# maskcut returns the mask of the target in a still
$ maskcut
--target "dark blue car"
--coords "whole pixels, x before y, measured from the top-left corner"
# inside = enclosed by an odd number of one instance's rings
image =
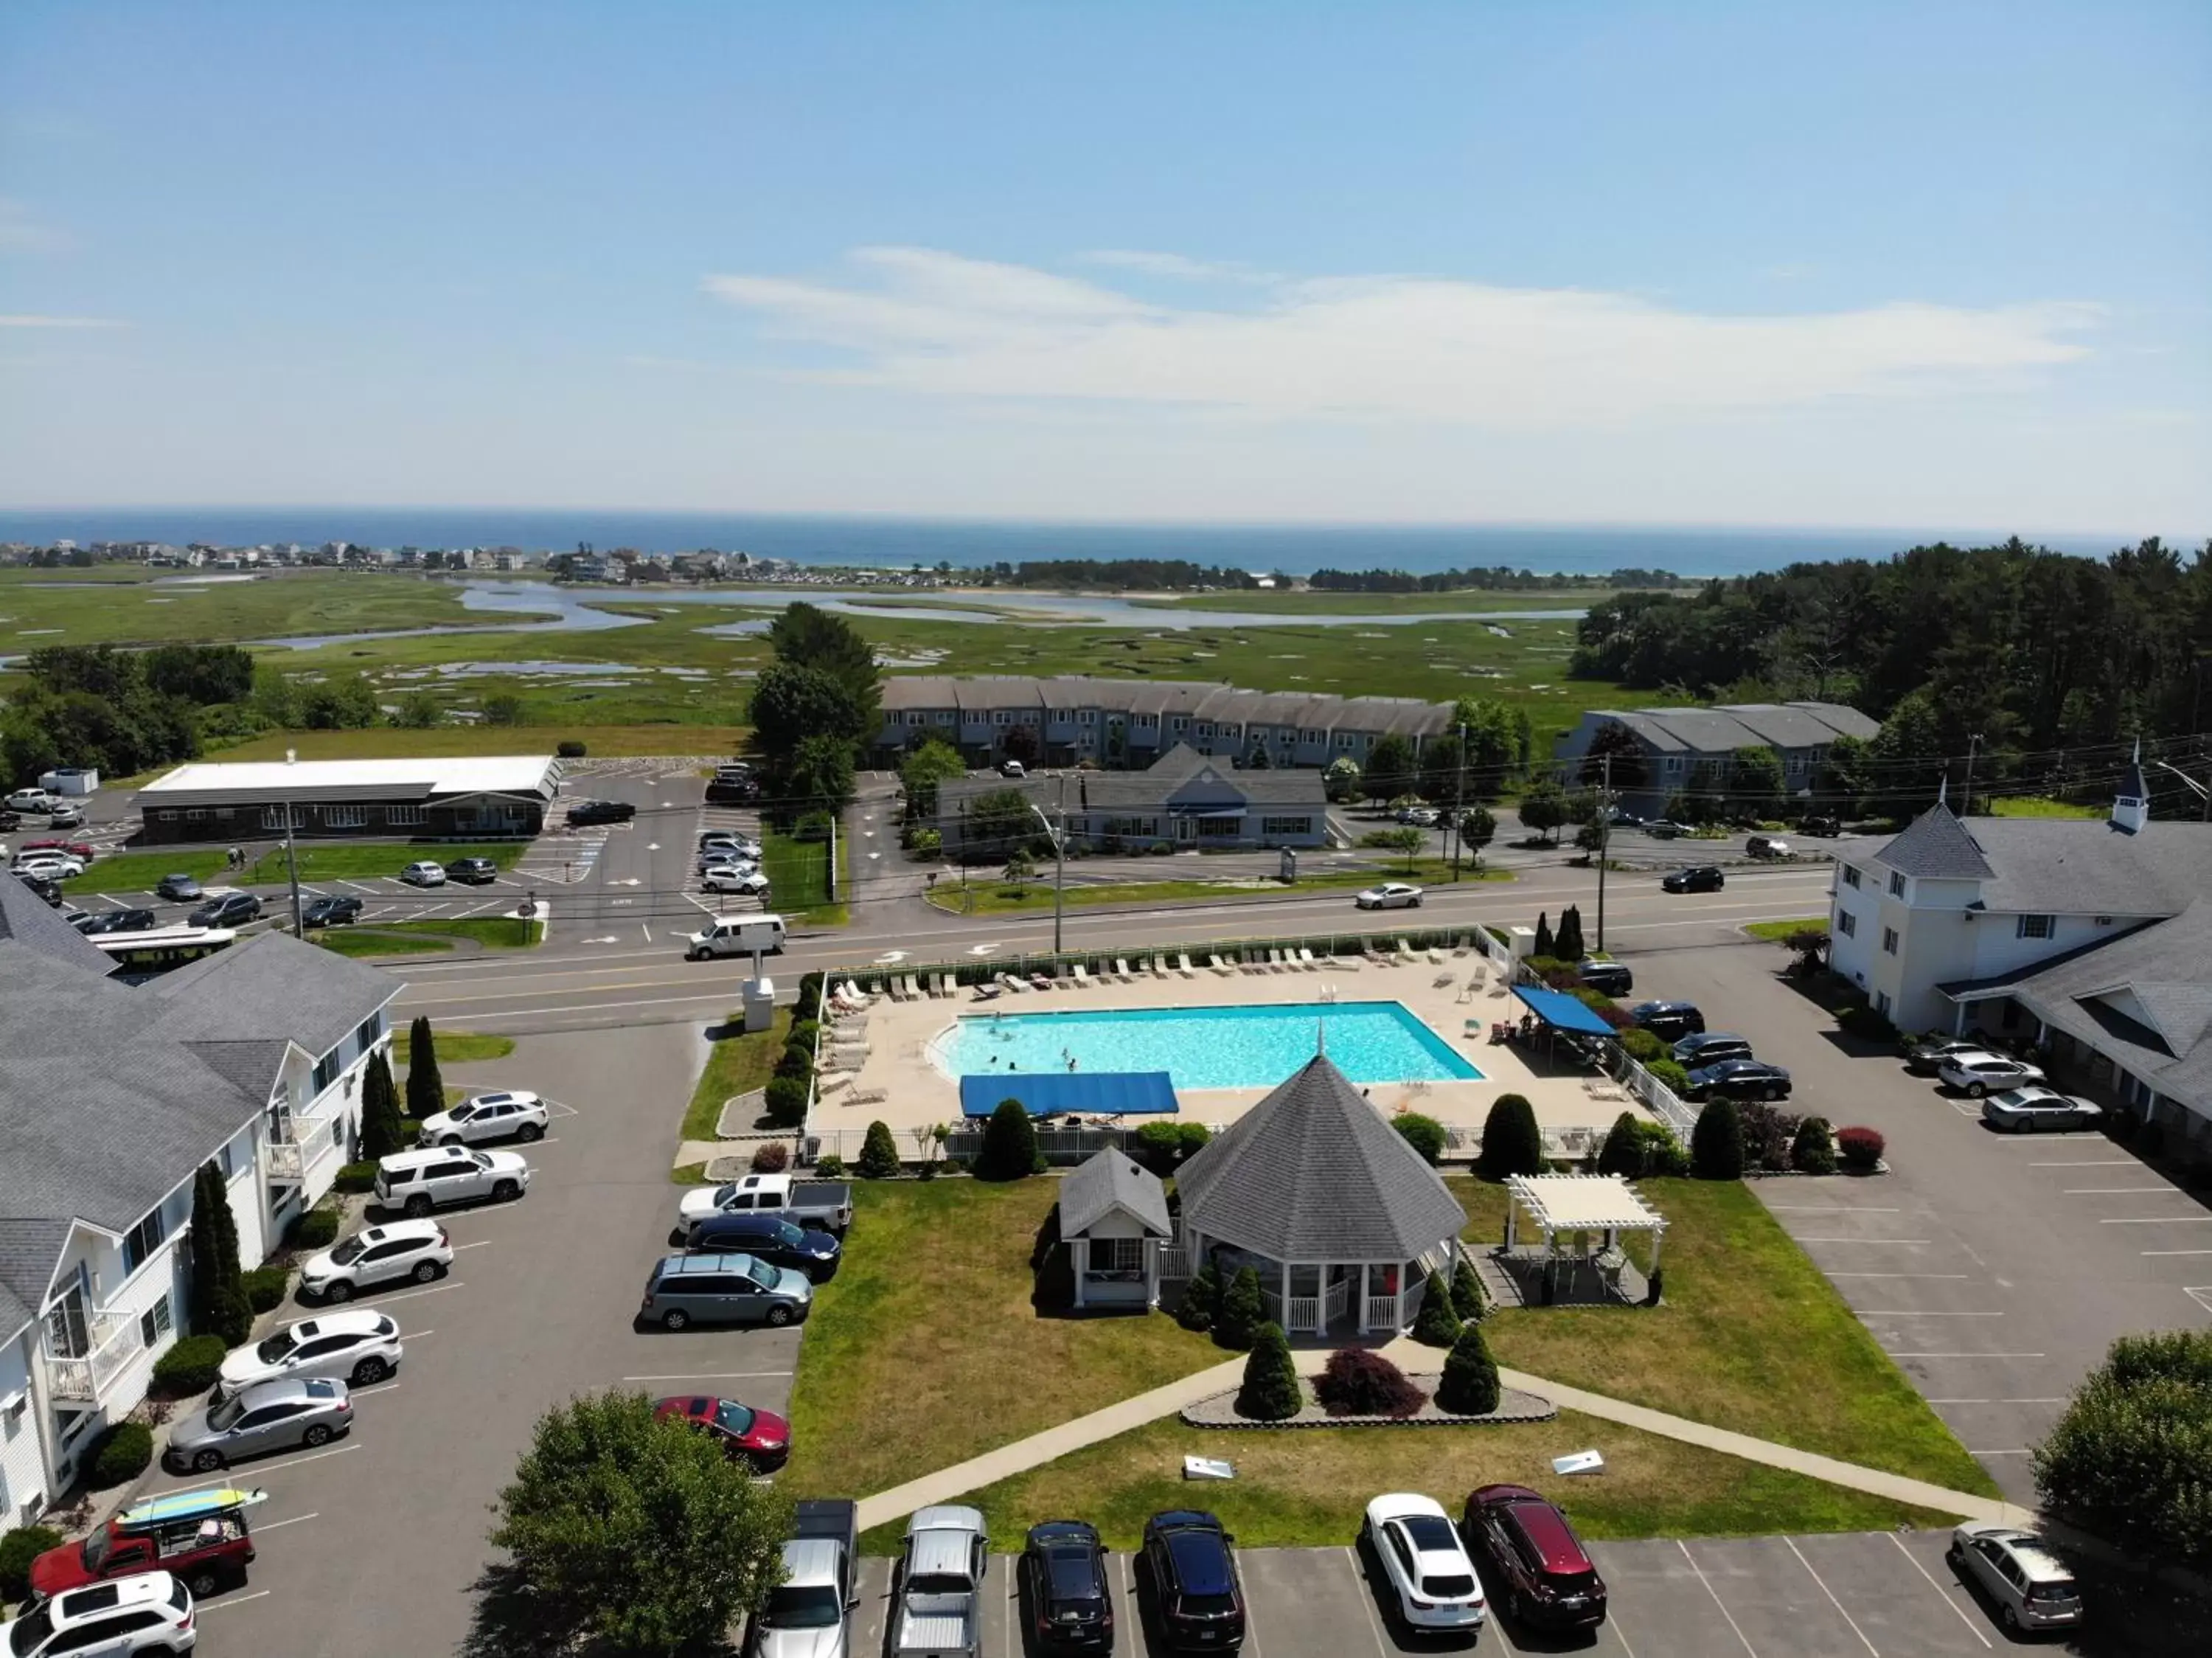
[[[1790,1075],[1784,1067],[1753,1059],[1732,1058],[1688,1071],[1686,1093],[1691,1099],[1700,1099],[1717,1094],[1738,1099],[1773,1100],[1787,1097],[1791,1090]]]
[[[1142,1549],[1143,1564],[1154,1589],[1161,1632],[1170,1648],[1180,1651],[1231,1651],[1241,1646],[1245,1634],[1246,1609],[1231,1546],[1234,1540],[1214,1515],[1201,1511],[1171,1510],[1154,1515],[1145,1524]]]
[[[824,1282],[835,1275],[842,1257],[841,1241],[830,1234],[800,1227],[774,1213],[731,1212],[708,1216],[690,1224],[684,1240],[687,1248],[696,1253],[748,1254],[779,1267],[799,1271],[812,1282]]]

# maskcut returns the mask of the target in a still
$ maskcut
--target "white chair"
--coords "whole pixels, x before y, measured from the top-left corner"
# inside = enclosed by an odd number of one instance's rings
[[[1114,977],[1119,982],[1126,984],[1133,982],[1134,977],[1125,958],[1115,958]]]
[[[1321,964],[1317,961],[1310,948],[1301,946],[1297,952],[1297,965],[1304,971],[1315,972],[1319,970]]]
[[[1226,963],[1219,954],[1216,953],[1209,955],[1208,966],[1212,971],[1221,976],[1232,976],[1235,970]]]
[[[1079,962],[1073,966],[1073,977],[1075,984],[1079,988],[1087,989],[1091,988],[1093,982],[1085,969],[1084,964]]]
[[[1197,977],[1198,970],[1193,964],[1188,952],[1180,954],[1178,960],[1178,970],[1183,977],[1188,979],[1194,979]]]
[[[908,973],[904,976],[903,983],[909,1000],[923,999],[924,992],[914,974]]]

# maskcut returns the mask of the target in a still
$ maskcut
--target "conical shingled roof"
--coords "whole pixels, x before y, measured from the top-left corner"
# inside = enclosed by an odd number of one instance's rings
[[[1184,1164],[1176,1179],[1186,1228],[1283,1262],[1401,1261],[1412,1259],[1462,1230],[1468,1216],[1437,1174],[1326,1057],[1318,1055]]]
[[[1938,804],[1923,814],[1905,830],[1882,847],[1877,856],[1883,863],[1910,876],[1923,878],[1990,881],[1996,874],[1969,831],[1945,804]]]

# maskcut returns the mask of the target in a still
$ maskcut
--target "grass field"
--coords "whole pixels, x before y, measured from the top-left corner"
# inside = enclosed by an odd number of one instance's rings
[[[793,1020],[793,1009],[782,1006],[776,1010],[769,1030],[759,1033],[742,1034],[742,1014],[733,1011],[726,1027],[741,1032],[714,1040],[683,1122],[681,1139],[704,1140],[714,1138],[722,1106],[730,1097],[765,1086],[781,1055]]]
[[[1449,884],[1449,864],[1431,860],[1419,862],[1409,876],[1400,864],[1364,869],[1339,869],[1304,875],[1289,887],[1266,876],[1237,880],[1187,880],[1077,884],[1066,887],[1063,900],[1068,908],[1120,904],[1139,905],[1215,899],[1264,896],[1291,899],[1324,889],[1358,890],[1383,881],[1409,880],[1436,884]],[[927,897],[931,905],[951,914],[1048,914],[1054,904],[1049,864],[1025,888],[1015,889],[988,871],[972,871],[965,886],[944,876]],[[1510,870],[1488,869],[1478,873],[1462,866],[1462,881],[1508,881],[1515,879]]]
[[[514,1038],[501,1035],[434,1028],[433,1043],[441,1064],[482,1062],[506,1058],[513,1052],[516,1045]],[[410,1063],[411,1027],[400,1027],[394,1034],[393,1064],[403,1068]]]
[[[446,864],[464,857],[488,858],[501,869],[513,868],[527,848],[527,843],[505,841],[477,844],[417,843],[295,843],[299,879],[304,882],[395,877],[410,863],[420,860]],[[290,874],[286,850],[280,845],[260,855],[238,879],[239,884],[261,884],[287,881]],[[476,890],[457,883],[452,889],[456,893]]]
[[[1746,923],[1741,930],[1750,936],[1765,941],[1778,942],[1802,930],[1817,930],[1825,935],[1830,927],[1829,917],[1822,916]]]
[[[2102,819],[2107,815],[2108,807],[2078,804],[2037,797],[1997,796],[1989,801],[1990,815],[1999,817],[2081,820]]]
[[[1616,589],[1595,588],[1563,589],[1461,590],[1438,593],[1350,593],[1286,590],[1220,592],[1174,595],[1132,594],[1137,604],[1172,611],[1328,615],[1369,615],[1565,610],[1582,610],[1611,595]]]
[[[310,934],[311,941],[331,953],[351,958],[451,952],[454,947],[452,939],[427,936],[408,936],[393,932],[357,931],[350,928],[319,930]]]
[[[741,725],[683,725],[664,722],[609,726],[445,726],[420,730],[390,728],[345,730],[271,733],[213,753],[207,758],[226,761],[283,759],[289,747],[302,760],[550,753],[559,740],[584,741],[590,757],[617,758],[636,755],[737,753],[748,731]]]
[[[504,916],[483,916],[449,920],[434,919],[410,922],[372,923],[376,930],[410,936],[433,936],[472,940],[483,948],[498,950],[532,948],[543,942],[544,923]]]
[[[775,828],[764,828],[762,836],[762,869],[770,883],[770,899],[776,911],[790,921],[817,925],[844,925],[850,914],[844,899],[833,902],[829,899],[827,876],[830,848],[828,841],[800,841]],[[841,836],[836,844],[838,887],[842,893],[849,891],[850,842]]]
[[[162,876],[173,873],[185,874],[204,885],[222,884],[237,872],[226,870],[225,853],[218,849],[168,851],[125,852],[96,860],[81,875],[63,884],[66,893],[131,893],[149,891]]]

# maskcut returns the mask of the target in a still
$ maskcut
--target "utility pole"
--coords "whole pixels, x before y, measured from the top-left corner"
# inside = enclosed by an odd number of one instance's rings
[[[829,825],[828,853],[824,881],[826,899],[829,903],[837,902],[836,877],[836,839],[838,819],[838,811],[834,805],[828,814]]]
[[[295,936],[304,938],[303,911],[294,836],[295,808],[288,799],[284,804],[286,835],[285,838]]]
[[[1058,823],[1054,840],[1056,860],[1054,891],[1054,953],[1056,956],[1061,953],[1063,945],[1064,890],[1066,832],[1066,772],[1063,768],[1059,777],[1058,806]]]
[[[1455,795],[1451,824],[1452,879],[1455,883],[1459,879],[1460,851],[1463,838],[1461,829],[1464,811],[1464,793],[1467,769],[1467,725],[1462,722],[1458,728],[1459,744],[1455,777]]]
[[[1602,779],[1599,800],[1599,826],[1596,944],[1598,952],[1605,951],[1606,882],[1612,803],[1610,777],[1613,755],[1608,752],[1602,756]]]
[[[1970,815],[1972,781],[1975,760],[1983,734],[1971,734],[1969,753],[1966,759],[1963,792],[1963,801],[1960,816]]]

